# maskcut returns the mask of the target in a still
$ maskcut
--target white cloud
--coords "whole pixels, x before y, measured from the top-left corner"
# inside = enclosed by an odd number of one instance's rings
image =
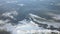
[[[54,5],[54,3],[50,3],[50,5]]]
[[[38,1],[36,0],[30,0],[33,1]]]
[[[18,4],[16,5],[23,6],[24,6],[24,4]]]
[[[51,1],[49,0],[39,0],[42,1]]]
[[[6,30],[6,28],[7,27],[3,26],[7,24],[7,22],[11,21],[7,19],[5,20],[0,20],[0,29],[3,30],[3,29]]]
[[[6,1],[6,3],[17,3],[19,1]]]
[[[60,20],[60,15],[56,15],[53,17],[52,18],[56,20]]]
[[[55,6],[60,6],[60,3],[55,3]]]
[[[16,19],[13,17],[19,14],[15,11],[10,11],[12,12],[6,12],[2,14],[2,16],[9,17],[13,19]]]
[[[0,4],[1,7],[3,4]]]
[[[5,22],[6,21],[0,20],[0,24],[4,24]]]
[[[55,20],[60,20],[60,14],[49,13],[47,14],[53,17],[50,18],[53,18]]]
[[[43,1],[45,0],[41,0],[39,1]]]
[[[12,26],[8,24],[7,26],[8,30],[12,32],[12,34],[20,34],[31,33],[39,33],[37,32],[42,33],[49,33],[47,32],[51,33],[52,31],[52,30],[45,29],[37,27],[34,26],[30,24],[20,25]],[[53,31],[55,32],[60,32],[58,31]],[[9,25],[9,26],[8,27],[8,25]]]
[[[7,20],[0,20],[0,24],[5,24],[11,20],[5,19]]]
[[[31,30],[41,29],[37,25],[33,24],[34,22],[31,21],[31,22],[28,23],[26,24],[20,25],[20,23],[14,26],[13,25],[11,25],[11,23],[5,25],[5,27],[7,28],[7,31],[11,31],[12,32],[12,34],[21,34],[22,33],[22,34],[25,34],[27,32]],[[24,21],[27,22],[27,21]],[[21,22],[24,23],[24,22]],[[31,22],[33,22],[31,23]],[[41,28],[42,29],[42,28]],[[25,32],[25,33],[24,32]]]
[[[25,34],[30,33],[39,33],[37,32],[42,33],[48,33],[49,32],[50,34],[51,30],[46,29],[36,26],[33,21],[30,21],[30,23],[22,25],[20,25],[20,23],[14,26],[10,24],[12,23],[10,23],[5,25],[4,25],[6,29],[7,27],[7,31],[11,31],[12,33],[13,34],[23,34],[27,33]],[[25,22],[27,22],[26,20]],[[24,23],[23,21],[22,23]],[[55,32],[57,32],[56,30]]]
[[[12,33],[13,34],[23,34],[31,32],[30,33],[32,32],[32,33],[37,32],[39,32],[40,29],[40,33],[44,32],[43,33],[51,32],[51,30],[45,29],[41,27],[37,27],[39,26],[36,24],[34,23],[36,22],[30,21],[22,20],[21,22],[20,20],[18,24],[14,26],[10,23],[9,23],[5,25],[4,25],[6,29],[7,27],[7,31],[11,31]],[[56,27],[60,27],[59,23],[54,23],[43,21],[45,22],[39,21],[35,19],[35,21],[39,22],[38,23],[49,24],[47,25],[52,25]],[[30,14],[31,17],[35,17],[40,18],[40,17],[33,14]],[[10,20],[5,20],[7,21],[3,21],[1,22],[6,22]],[[19,23],[23,23],[23,25],[22,25]],[[33,32],[33,31],[34,31],[35,32]],[[56,31],[55,30],[55,32],[56,32]]]

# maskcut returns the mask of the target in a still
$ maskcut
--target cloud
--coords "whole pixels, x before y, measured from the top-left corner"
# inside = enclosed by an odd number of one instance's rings
[[[15,11],[10,11],[12,12],[6,12],[1,15],[5,17],[11,17],[9,18],[16,19],[13,17],[19,14]]]
[[[5,22],[6,21],[0,20],[0,24],[4,24]]]
[[[43,33],[41,32],[46,33],[50,32],[51,34],[52,30],[45,29],[40,27],[35,26],[30,23],[31,24],[20,25],[20,24],[13,26],[10,24],[6,24],[5,27],[7,27],[7,30],[12,32],[12,34],[21,34],[30,33],[35,33],[36,32]],[[55,31],[53,32],[57,32],[59,31]]]
[[[9,24],[7,22],[11,21],[7,19],[5,20],[0,20],[0,29],[2,30],[6,30],[6,27],[3,25]]]
[[[0,4],[1,7],[3,4]]]
[[[17,3],[19,1],[6,1],[6,3]]]
[[[52,18],[56,20],[60,20],[60,15],[56,15],[53,17]]]
[[[11,20],[5,19],[7,20],[0,20],[0,24],[5,24]]]
[[[55,3],[55,6],[60,6],[60,3]]]
[[[16,5],[23,6],[24,6],[24,4],[18,4]]]
[[[35,24],[32,24],[35,22],[31,21],[28,24],[27,21],[24,21],[24,22],[21,21],[23,23],[26,22],[26,24],[21,25],[20,23],[14,26],[11,23],[8,23],[8,24],[4,25],[4,27],[6,27],[7,28],[7,31],[11,31],[12,32],[12,34],[20,34],[31,30],[41,29],[37,26]],[[32,22],[32,23],[31,22]],[[42,29],[42,28],[41,28]]]
[[[50,13],[47,14],[50,15],[52,19],[56,20],[60,20],[60,14]]]
[[[13,34],[25,34],[26,32],[29,33],[30,31],[30,33],[34,31],[37,32],[39,32],[40,29],[41,32],[40,33],[44,32],[45,33],[49,31],[50,33],[51,31],[52,30],[45,29],[42,27],[38,27],[38,24],[37,24],[31,20],[32,21],[28,21],[25,19],[21,21],[17,21],[20,22],[16,25],[12,25],[11,23],[6,23],[4,26],[4,30],[6,27],[7,31],[11,31],[12,33]],[[37,18],[45,20],[46,19],[42,19],[44,18],[38,16],[34,14],[29,14],[32,18],[33,16],[33,18],[36,22],[45,24],[52,25],[55,27],[60,27],[59,23],[56,23],[44,21],[37,20],[34,18]],[[1,21],[4,22],[8,22],[10,20],[5,20],[7,21]],[[20,24],[21,23],[23,24]]]
[[[38,1],[36,0],[30,0],[33,1]]]
[[[43,1],[45,0],[41,0],[39,1]]]

